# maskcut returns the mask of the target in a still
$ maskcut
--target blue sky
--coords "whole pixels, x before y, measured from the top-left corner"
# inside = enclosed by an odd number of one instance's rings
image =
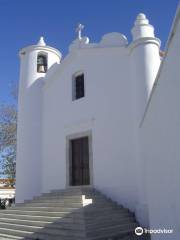
[[[85,24],[85,28],[83,34],[89,37],[91,42],[97,42],[101,40],[102,35],[108,32],[120,32],[126,35],[130,43],[131,37],[130,31],[133,25],[136,15],[141,12],[145,13],[149,19],[151,24],[155,27],[156,36],[160,38],[162,42],[162,49],[164,48],[179,0],[89,0],[91,1],[83,0],[0,0],[0,47],[1,45],[0,54],[1,61],[0,72],[0,103],[12,101],[9,95],[11,83],[18,81],[19,75],[19,63],[18,52],[22,47],[36,43],[42,34],[45,38],[47,44],[57,48],[61,51],[63,55],[66,55],[69,45],[75,37],[75,28],[78,22]]]

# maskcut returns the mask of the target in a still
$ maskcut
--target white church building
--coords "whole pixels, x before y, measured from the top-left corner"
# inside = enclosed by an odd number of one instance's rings
[[[122,33],[114,32],[105,34],[98,43],[91,43],[88,37],[82,36],[83,25],[79,25],[77,30],[78,36],[69,46],[69,53],[63,59],[60,51],[46,44],[42,36],[37,44],[23,48],[19,53],[21,62],[20,73],[19,99],[17,162],[16,202],[20,203],[35,196],[53,189],[61,189],[79,186],[89,186],[99,190],[114,200],[133,211],[141,225],[153,229],[173,229],[173,234],[155,234],[152,238],[158,240],[163,239],[180,240],[180,234],[180,106],[180,22],[179,24],[180,10],[178,8],[164,54],[160,51],[160,40],[154,35],[154,29],[144,14],[140,13],[137,17],[132,28],[132,42],[128,43],[127,39]]]

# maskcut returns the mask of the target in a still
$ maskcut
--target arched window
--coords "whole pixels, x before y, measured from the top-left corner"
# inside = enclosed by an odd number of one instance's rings
[[[43,54],[38,54],[37,59],[37,72],[40,73],[46,73],[47,71],[47,56]]]

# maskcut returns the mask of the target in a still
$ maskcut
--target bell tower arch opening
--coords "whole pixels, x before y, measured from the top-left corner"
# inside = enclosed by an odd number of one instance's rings
[[[38,52],[37,59],[37,72],[40,73],[46,73],[48,68],[48,57],[46,53],[44,53],[40,52],[39,54]]]

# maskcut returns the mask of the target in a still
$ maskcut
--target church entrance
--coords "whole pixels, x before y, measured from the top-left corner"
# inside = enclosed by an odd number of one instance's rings
[[[90,184],[90,180],[89,163],[89,138],[87,137],[80,137],[82,138],[74,139],[70,140],[70,184],[71,186],[88,185]]]

